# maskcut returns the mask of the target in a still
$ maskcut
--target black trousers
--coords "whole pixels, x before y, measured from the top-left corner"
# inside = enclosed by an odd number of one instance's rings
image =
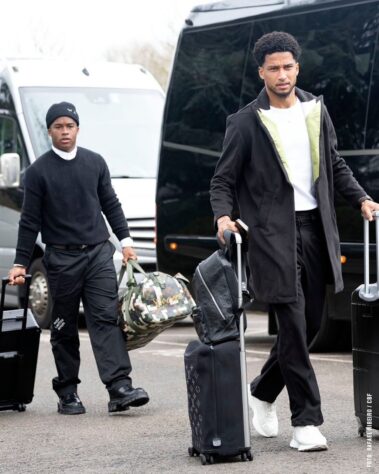
[[[44,258],[53,304],[51,334],[51,341],[52,349],[58,374],[52,381],[53,388],[59,396],[67,394],[77,390],[80,361],[78,325],[79,304],[82,298],[87,326],[100,377],[108,389],[115,388],[126,383],[132,383],[129,375],[131,371],[131,364],[122,333],[117,324],[117,307],[118,303],[117,288],[117,279],[113,261],[114,245],[107,241],[97,245],[89,247],[83,250],[62,250],[51,247],[47,247]]]
[[[317,333],[320,327],[326,295],[326,283],[330,266],[324,237],[319,216],[317,210],[296,213],[297,243],[297,285],[298,297],[296,302],[285,304],[275,304],[271,305],[277,316],[279,328],[277,339],[266,362],[263,367],[261,373],[251,384],[251,393],[258,399],[272,403],[286,385],[292,414],[291,420],[293,426],[321,425],[323,421],[319,389],[314,371],[310,361],[308,347]]]

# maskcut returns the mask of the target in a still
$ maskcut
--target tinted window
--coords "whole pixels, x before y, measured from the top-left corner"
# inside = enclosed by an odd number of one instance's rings
[[[0,79],[0,109],[9,110],[7,111],[15,112],[15,108],[13,102],[9,89],[5,83]]]
[[[217,151],[221,150],[225,127],[226,116],[238,110],[240,103],[240,94],[249,41],[250,25],[246,24],[212,29],[200,32],[190,33],[185,33],[182,38],[172,78],[168,100],[168,111],[164,139],[170,142],[194,146]]]
[[[323,96],[336,128],[340,149],[363,148],[368,95],[375,36],[378,28],[377,22],[378,6],[373,4],[368,4],[358,6],[341,8],[318,12],[312,12],[256,22],[253,31],[253,43],[263,34],[276,30],[286,31],[294,35],[301,45],[303,52],[300,62],[300,72],[298,80],[298,86],[315,94]],[[251,56],[247,70],[247,76],[244,85],[243,102],[247,103],[256,97],[256,92],[263,86],[257,75],[257,67]]]
[[[367,126],[366,137],[366,148],[379,148],[379,41],[376,45],[376,50],[374,66],[373,71],[371,88],[370,93],[370,103]],[[375,20],[378,25],[379,22],[379,14],[377,14]]]
[[[21,167],[23,168],[27,167],[26,156],[19,131],[16,122],[13,118],[9,117],[0,116],[0,155],[4,153],[18,153],[20,157],[21,161]]]
[[[46,152],[51,146],[46,128],[45,115],[50,105],[62,101],[67,101],[75,104],[80,118],[80,133],[78,137],[78,145],[92,149],[104,156],[107,161],[112,177],[155,177],[156,173],[159,142],[160,136],[164,99],[161,93],[151,90],[118,89],[104,88],[78,88],[29,87],[20,89],[21,98],[26,120],[34,150],[37,157]]]

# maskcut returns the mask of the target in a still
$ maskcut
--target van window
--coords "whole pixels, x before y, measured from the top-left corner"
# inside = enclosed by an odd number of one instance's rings
[[[249,41],[250,25],[244,24],[201,31],[183,35],[170,86],[171,94],[169,98],[164,139],[167,142],[193,146],[215,151],[221,150],[225,129],[225,120],[228,114],[238,111],[240,100],[240,95]]]
[[[51,146],[47,132],[45,118],[48,108],[54,103],[65,101],[75,104],[79,115],[80,123],[80,131],[78,137],[78,145],[91,149],[102,155],[107,162],[112,177],[125,177],[152,178],[156,177],[159,148],[159,143],[164,100],[163,94],[154,90],[117,89],[95,88],[60,88],[26,87],[20,89],[22,103],[28,128],[35,153],[37,157],[46,152]]]
[[[12,117],[0,115],[0,155],[4,153],[18,153],[20,157],[21,167],[23,169],[29,164],[26,160],[26,155],[16,121]]]
[[[374,50],[374,43],[372,39],[376,34],[378,27],[378,4],[363,4],[358,7],[354,6],[339,8],[318,12],[312,11],[305,14],[298,14],[254,22],[253,45],[260,36],[271,31],[285,31],[293,34],[300,44],[303,52],[300,61],[299,87],[317,95],[322,94],[326,105],[335,125],[340,149],[358,149],[364,147],[366,113],[372,61]],[[243,98],[245,103],[254,100],[258,81],[257,66],[252,58],[247,69],[244,85]]]
[[[9,89],[6,83],[0,78],[0,110],[5,110],[9,112],[15,113],[15,109],[11,94],[10,93]]]
[[[366,148],[370,149],[373,148],[379,149],[379,126],[378,128],[379,120],[379,43],[377,39],[375,59],[373,70],[371,86],[370,93],[370,104],[368,116],[366,135]],[[379,23],[379,14],[376,19]]]

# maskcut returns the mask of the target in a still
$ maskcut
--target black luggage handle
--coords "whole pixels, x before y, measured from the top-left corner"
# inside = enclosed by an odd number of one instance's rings
[[[28,306],[30,287],[32,275],[27,274],[24,275],[26,287],[25,302],[23,310],[22,325],[22,331],[26,330],[27,316]],[[7,285],[10,281],[8,277],[3,277],[2,280],[1,298],[0,305],[0,333],[2,332],[3,316],[4,307],[5,301],[5,290]],[[19,320],[21,318],[16,317],[15,320]]]

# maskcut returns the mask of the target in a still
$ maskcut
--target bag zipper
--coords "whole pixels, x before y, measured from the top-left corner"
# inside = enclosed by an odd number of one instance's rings
[[[212,302],[213,300],[215,306],[223,319],[226,320],[226,319],[221,310],[214,297],[204,279],[200,271],[199,267],[197,267],[196,271],[198,271],[200,277],[204,285],[212,299]]]

